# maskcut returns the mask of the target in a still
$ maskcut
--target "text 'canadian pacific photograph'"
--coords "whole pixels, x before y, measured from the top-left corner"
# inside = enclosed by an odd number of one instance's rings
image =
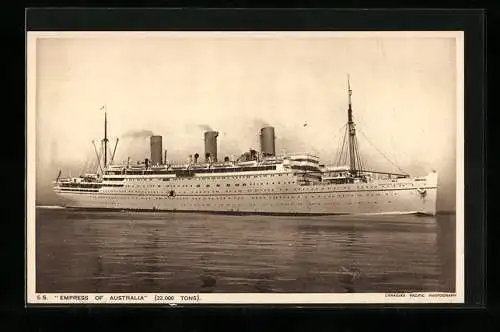
[[[332,32],[320,31],[298,32],[172,32],[27,32],[27,303],[40,304],[252,304],[464,303],[464,57],[463,32]]]

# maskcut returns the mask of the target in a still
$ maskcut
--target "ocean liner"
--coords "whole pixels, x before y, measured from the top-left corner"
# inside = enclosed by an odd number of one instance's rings
[[[275,129],[269,126],[260,129],[260,151],[250,149],[235,160],[225,157],[222,162],[218,160],[217,145],[218,131],[204,131],[205,154],[201,159],[199,154],[190,155],[187,162],[176,164],[168,162],[163,150],[161,136],[150,136],[151,156],[142,161],[132,163],[130,159],[117,165],[113,161],[118,141],[108,154],[107,114],[104,110],[104,135],[101,154],[94,145],[98,162],[96,171],[75,177],[61,178],[61,171],[52,186],[63,207],[87,209],[233,213],[301,215],[358,214],[422,214],[435,215],[438,173],[434,171],[422,177],[411,177],[405,172],[397,173],[367,170],[360,156],[351,100],[352,91],[348,80],[348,97],[347,120],[342,146],[339,150],[337,163],[333,165],[323,165],[317,156],[307,153],[277,155],[275,149]]]

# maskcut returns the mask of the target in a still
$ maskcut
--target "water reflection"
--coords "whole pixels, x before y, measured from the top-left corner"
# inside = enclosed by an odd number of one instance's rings
[[[212,216],[189,214],[145,213],[79,213],[63,210],[39,210],[37,224],[37,290],[41,292],[286,292],[386,292],[409,291],[450,291],[454,289],[455,267],[455,223],[453,214],[434,218],[409,216],[369,217],[302,217]]]

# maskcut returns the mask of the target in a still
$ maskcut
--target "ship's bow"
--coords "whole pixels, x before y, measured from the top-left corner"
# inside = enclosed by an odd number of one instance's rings
[[[421,204],[421,208],[419,212],[424,214],[431,215],[436,215],[437,211],[437,202],[438,180],[438,173],[434,171],[425,177],[425,181],[423,186],[418,188],[420,194]]]

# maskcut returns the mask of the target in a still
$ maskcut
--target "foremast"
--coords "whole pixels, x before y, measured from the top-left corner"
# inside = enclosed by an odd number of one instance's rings
[[[104,110],[104,137],[102,141],[104,145],[104,152],[103,169],[106,169],[107,165],[107,147],[108,143],[107,130],[107,111],[105,108],[105,106],[102,106],[101,109]]]
[[[111,163],[112,165],[116,151],[118,143],[118,139],[117,137],[113,152],[110,150],[108,151],[109,138],[108,137],[108,130],[107,111],[105,106],[101,106],[100,110],[104,112],[104,136],[101,140],[100,150],[98,151],[94,141],[92,141],[97,159],[97,164],[98,172],[104,173],[105,170]]]

